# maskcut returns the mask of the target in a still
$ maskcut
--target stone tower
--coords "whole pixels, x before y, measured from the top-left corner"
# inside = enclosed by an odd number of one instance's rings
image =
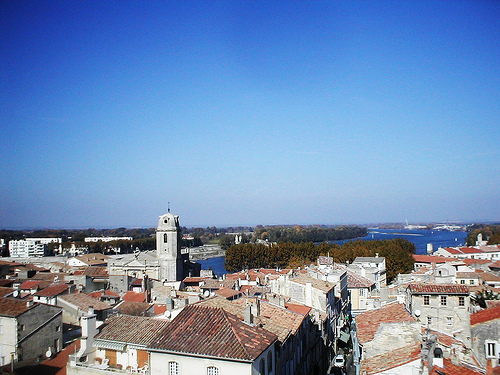
[[[158,222],[156,233],[156,239],[157,257],[160,267],[159,276],[160,280],[166,279],[168,281],[179,281],[183,279],[183,260],[181,254],[181,230],[179,224],[179,216],[171,214],[169,209],[167,213],[160,216]]]

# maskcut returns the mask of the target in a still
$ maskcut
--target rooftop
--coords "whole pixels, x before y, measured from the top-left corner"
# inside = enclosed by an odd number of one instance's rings
[[[69,285],[62,283],[58,283],[60,284],[54,284],[37,292],[33,295],[43,297],[50,297],[57,296],[65,292],[69,289]]]
[[[500,319],[500,307],[492,307],[477,312],[470,315],[470,322],[471,326],[477,324],[485,323],[485,322],[497,319]]]
[[[61,295],[57,300],[63,300],[78,307],[84,311],[88,311],[89,307],[93,307],[97,311],[110,309],[111,306],[104,302],[103,302],[96,298],[90,296],[84,293],[72,293],[70,294]]]
[[[36,306],[38,304],[31,304],[29,307],[26,301],[14,299],[6,298],[0,298],[0,316],[12,317],[16,317],[29,310]]]
[[[248,361],[253,361],[276,340],[276,336],[262,328],[246,324],[235,316],[225,311],[221,308],[198,305],[188,305],[165,328],[149,347],[163,351],[184,353],[195,355],[225,358]]]
[[[361,374],[364,370],[369,374],[374,374],[396,368],[416,360],[420,360],[421,354],[421,342],[415,342],[415,343],[390,351],[383,354],[371,357],[362,361],[361,364]]]
[[[466,285],[450,284],[418,284],[414,283],[407,286],[413,294],[469,294],[469,289]]]
[[[356,322],[358,330],[358,339],[361,344],[373,340],[380,324],[385,323],[414,322],[415,320],[405,308],[402,304],[392,303],[375,310],[371,310],[360,314],[356,317]]]
[[[122,342],[126,343],[146,346],[152,343],[154,339],[158,336],[159,332],[167,326],[168,321],[146,317],[132,316],[113,316],[106,321],[102,327],[100,333],[96,335],[96,339],[102,340]]]

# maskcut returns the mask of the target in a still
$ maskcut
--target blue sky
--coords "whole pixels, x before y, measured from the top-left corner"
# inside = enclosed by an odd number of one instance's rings
[[[0,2],[0,228],[41,227],[113,227],[156,226],[157,217],[166,211],[168,201],[183,225],[321,224],[444,221],[500,221],[500,1],[314,1],[310,2],[238,1],[91,1],[13,1]]]

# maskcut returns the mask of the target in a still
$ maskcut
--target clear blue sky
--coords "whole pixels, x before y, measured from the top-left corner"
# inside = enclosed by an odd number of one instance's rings
[[[167,201],[185,226],[280,224],[318,224],[443,221],[500,221],[500,1],[133,1],[0,1],[0,228],[23,227],[111,227],[156,226],[158,216],[167,211]]]

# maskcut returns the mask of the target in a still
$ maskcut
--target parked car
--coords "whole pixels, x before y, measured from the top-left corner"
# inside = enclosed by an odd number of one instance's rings
[[[334,359],[334,367],[339,367],[343,368],[345,365],[345,361],[344,356],[339,354]]]

